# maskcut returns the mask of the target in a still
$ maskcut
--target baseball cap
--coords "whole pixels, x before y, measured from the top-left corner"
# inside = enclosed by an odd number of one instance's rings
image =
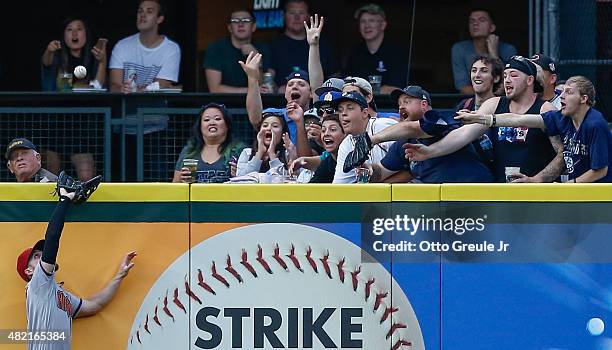
[[[390,97],[393,101],[397,101],[401,95],[406,95],[427,101],[430,107],[432,104],[430,94],[420,86],[416,85],[411,85],[401,89],[396,89],[390,93]]]
[[[373,94],[373,90],[371,84],[366,80],[360,77],[353,77],[349,76],[345,78],[344,79],[344,83],[343,88],[347,86],[356,86],[362,89],[371,95]]]
[[[355,102],[363,108],[367,108],[368,104],[364,97],[360,93],[356,92],[346,92],[341,95],[341,96],[337,98],[332,100],[331,105],[331,107],[337,110],[340,103],[344,102],[349,101]]]
[[[303,70],[300,69],[292,72],[286,77],[286,81],[289,81],[293,79],[300,79],[304,80],[309,83],[309,77],[307,72]]]
[[[557,74],[556,69],[556,65],[554,60],[548,56],[540,54],[536,54],[532,56],[531,61],[536,64],[540,66],[542,69],[550,72],[554,74]]]
[[[38,151],[36,147],[32,142],[27,139],[23,138],[16,138],[11,141],[7,147],[5,155],[5,159],[9,159],[11,152],[16,149],[23,148],[32,149],[36,151]]]
[[[337,78],[330,78],[323,83],[322,86],[316,89],[315,92],[316,95],[320,96],[330,91],[336,91],[341,92],[344,84],[344,80]]]
[[[29,261],[34,251],[38,250],[42,251],[44,247],[45,241],[46,240],[42,239],[37,242],[34,246],[26,249],[18,256],[16,268],[19,275],[24,281],[29,282],[28,277],[25,272],[25,270],[28,266]]]
[[[317,108],[311,108],[304,112],[304,117],[305,119],[314,117],[315,118],[318,120],[319,118]]]
[[[318,109],[331,107],[332,101],[342,96],[342,92],[332,91],[330,91],[320,96],[319,95],[319,100],[314,103],[314,107]]]
[[[543,87],[537,77],[537,68],[535,64],[530,60],[522,56],[518,55],[513,55],[505,65],[505,69],[515,69],[524,73],[530,75],[534,77],[534,92],[538,93],[543,91]]]
[[[359,19],[360,17],[364,12],[372,14],[379,15],[384,19],[386,20],[386,15],[384,10],[378,5],[371,3],[363,6],[359,8],[355,11],[354,16],[355,19]]]

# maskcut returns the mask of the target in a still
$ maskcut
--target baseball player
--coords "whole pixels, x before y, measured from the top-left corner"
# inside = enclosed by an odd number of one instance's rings
[[[84,317],[94,315],[110,302],[116,293],[122,281],[134,265],[131,261],[136,255],[135,251],[128,253],[124,258],[117,273],[101,291],[88,299],[83,299],[74,295],[63,288],[62,284],[56,283],[55,274],[59,267],[56,262],[61,234],[70,202],[84,202],[94,192],[101,180],[100,176],[84,183],[75,181],[63,172],[58,177],[56,191],[60,198],[51,218],[44,239],[37,242],[34,246],[23,251],[17,258],[17,273],[27,282],[26,289],[26,307],[28,330],[32,335],[32,339],[44,339],[40,335],[45,334],[45,340],[28,342],[28,350],[66,350],[71,348],[71,336],[72,320],[77,317]]]

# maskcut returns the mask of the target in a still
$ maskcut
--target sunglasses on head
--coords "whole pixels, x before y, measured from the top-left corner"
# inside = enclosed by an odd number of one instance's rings
[[[329,107],[320,107],[322,108],[317,109],[317,115],[320,117],[324,115],[325,114],[331,114],[335,113],[335,110],[333,108]]]

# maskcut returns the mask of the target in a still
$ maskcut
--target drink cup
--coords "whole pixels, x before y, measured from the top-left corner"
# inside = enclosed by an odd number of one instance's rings
[[[370,173],[368,168],[364,166],[363,167],[359,167],[355,168],[356,173],[356,177],[357,183],[369,183]]]
[[[520,167],[505,167],[505,170],[506,182],[511,182],[516,179],[519,177],[515,175],[519,173],[520,173]]]
[[[183,167],[189,169],[191,174],[191,182],[194,182],[197,176],[197,170],[198,160],[194,159],[183,159]]]
[[[371,85],[373,90],[373,94],[380,94],[381,84],[382,80],[382,76],[380,75],[371,75],[367,77]]]

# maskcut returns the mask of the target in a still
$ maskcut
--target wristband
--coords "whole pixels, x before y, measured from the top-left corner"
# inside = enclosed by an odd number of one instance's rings
[[[496,116],[495,114],[491,114],[492,118],[491,127],[495,127],[496,125]]]

